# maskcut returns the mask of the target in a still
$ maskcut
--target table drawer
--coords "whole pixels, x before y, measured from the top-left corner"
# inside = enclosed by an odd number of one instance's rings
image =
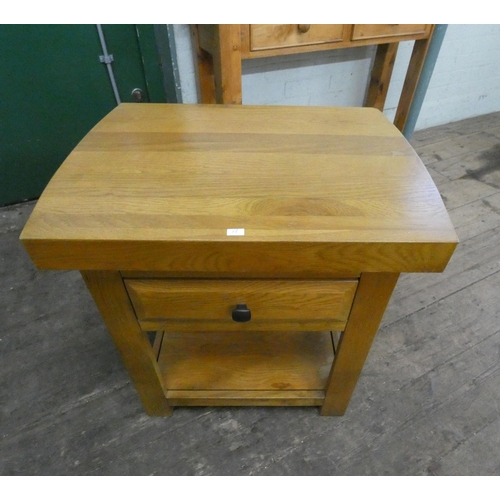
[[[276,25],[270,24],[252,24],[250,27],[250,50],[255,51],[262,50],[294,47],[343,41],[344,25],[340,24],[326,25],[319,24],[313,25],[283,24]]]
[[[319,281],[273,280],[153,280],[126,279],[124,281],[141,327],[145,331],[162,330],[185,331],[259,331],[270,330],[275,331],[292,330],[309,331],[344,330],[357,286],[357,280]]]
[[[424,24],[356,24],[353,29],[352,40],[361,40],[372,39],[395,36],[414,35],[423,35],[427,33],[430,28],[430,25]]]

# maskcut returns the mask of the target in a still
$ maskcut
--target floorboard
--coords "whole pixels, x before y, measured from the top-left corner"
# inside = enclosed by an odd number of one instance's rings
[[[500,112],[416,132],[411,141],[436,182],[461,241],[448,267],[443,274],[414,274],[401,276],[345,417],[321,418],[316,408],[178,408],[170,419],[147,417],[78,272],[37,272],[17,239],[35,203],[31,202],[0,208],[0,475],[228,475],[347,475],[500,475],[500,246]]]

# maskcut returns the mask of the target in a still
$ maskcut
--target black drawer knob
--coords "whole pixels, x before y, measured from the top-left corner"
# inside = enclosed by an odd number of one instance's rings
[[[247,322],[251,320],[251,311],[247,308],[246,304],[237,304],[235,308],[235,309],[232,310],[232,319],[236,322]]]

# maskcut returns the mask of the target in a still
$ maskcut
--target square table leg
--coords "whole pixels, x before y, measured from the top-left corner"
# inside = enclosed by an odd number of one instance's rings
[[[82,276],[96,303],[98,308],[120,354],[145,408],[148,415],[163,416],[171,415],[172,411],[165,396],[158,370],[155,354],[145,332],[141,330],[131,304],[120,273],[116,271],[81,271]]]
[[[328,416],[336,416],[344,414],[359,377],[371,345],[376,333],[399,276],[399,273],[362,273],[346,328],[342,334],[327,383],[325,400],[321,409],[321,415]]]

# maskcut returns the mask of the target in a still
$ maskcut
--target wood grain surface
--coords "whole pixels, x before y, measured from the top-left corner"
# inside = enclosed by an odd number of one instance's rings
[[[321,406],[324,400],[325,394],[324,390],[261,390],[257,391],[249,390],[236,390],[232,391],[214,390],[169,390],[167,393],[167,398],[171,406]]]
[[[353,30],[352,39],[354,40],[369,39],[383,37],[405,35],[419,35],[428,34],[431,28],[431,25],[421,24],[355,24]]]
[[[234,273],[272,275],[308,275],[325,271],[327,275],[357,272],[442,271],[453,252],[457,238],[438,191],[421,161],[397,129],[378,110],[361,108],[280,107],[197,105],[122,104],[96,125],[68,157],[46,188],[20,238],[37,266],[46,269],[112,269]],[[244,237],[226,236],[229,228],[245,228]]]
[[[250,44],[251,50],[274,49],[272,48],[290,47],[307,44],[327,43],[342,40],[344,37],[345,25],[340,24],[336,25],[310,25],[306,31],[302,32],[297,24],[283,24],[279,25],[265,24],[252,24],[250,27]]]
[[[330,332],[230,332],[213,333],[208,336],[196,333],[177,333],[165,332],[158,362],[166,390],[193,390],[254,391],[303,390],[324,391],[333,357],[333,350]]]
[[[263,281],[247,280],[124,280],[142,330],[148,331],[167,329],[171,331],[200,331],[225,330],[229,331],[276,330],[343,330],[349,314],[357,285],[357,281],[325,281],[269,280]],[[232,311],[239,304],[245,304],[251,310],[251,320],[243,323],[232,321]]]

